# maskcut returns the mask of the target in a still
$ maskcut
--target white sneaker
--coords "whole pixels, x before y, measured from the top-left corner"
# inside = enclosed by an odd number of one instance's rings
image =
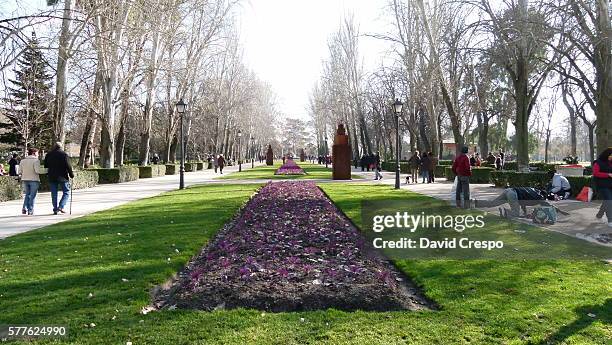
[[[612,222],[608,222],[608,226],[612,228]]]

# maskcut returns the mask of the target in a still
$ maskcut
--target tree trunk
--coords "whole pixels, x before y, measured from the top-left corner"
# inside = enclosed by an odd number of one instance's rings
[[[544,162],[547,163],[549,162],[549,149],[551,132],[550,127],[550,122],[546,131],[545,146],[545,155]]]
[[[428,134],[426,125],[426,121],[425,117],[429,115],[425,113],[425,112],[421,110],[420,112],[419,121],[418,127],[420,136],[422,140],[422,144],[420,148],[426,152],[430,152],[431,150],[430,139],[428,138]]]
[[[515,92],[516,106],[516,118],[514,124],[515,128],[517,159],[517,163],[519,171],[529,166],[529,149],[528,145],[529,131],[529,113],[530,101],[528,93],[528,77],[527,63],[523,58],[517,60],[517,76],[516,80],[513,80]]]
[[[451,125],[454,139],[456,144],[456,150],[457,156],[465,144],[464,142],[464,138],[461,132],[461,125],[460,120],[456,112],[448,91],[443,83],[441,81],[440,86],[444,102],[445,103],[447,112],[451,121]]]
[[[117,137],[116,145],[115,162],[116,166],[122,166],[124,163],[124,153],[126,137],[125,128],[125,121],[123,120],[120,125],[119,131]]]
[[[102,74],[98,69],[94,83],[91,104],[88,112],[86,126],[82,138],[78,165],[83,168],[87,166],[89,162],[88,157],[92,154],[90,154],[93,144],[97,127],[98,118],[96,112],[99,105],[99,99],[101,88],[101,82]]]
[[[612,26],[609,5],[607,0],[596,0],[598,41],[595,44],[595,65],[598,96],[595,112],[597,124],[596,131],[597,149],[600,153],[607,148],[612,146]]]
[[[70,29],[72,13],[72,0],[64,0],[64,6],[62,24],[59,40],[58,53],[58,57],[56,73],[56,79],[55,100],[53,110],[54,110],[53,133],[53,140],[59,142],[65,142],[65,119],[66,97],[66,85],[67,65],[69,57],[68,48],[70,37]]]
[[[175,135],[169,147],[169,158],[172,163],[176,162],[176,157],[178,145],[179,145],[178,142],[177,136]]]
[[[595,138],[594,140],[595,132],[595,126],[593,125],[587,125],[588,132],[589,152],[589,161],[592,162],[594,161],[596,156],[595,149]]]
[[[87,120],[82,137],[79,156],[78,167],[85,168],[87,163],[86,159],[89,152],[90,146],[89,144],[90,142],[89,138],[95,130],[97,120],[95,114],[90,114],[87,119]],[[91,110],[90,113],[94,113]]]
[[[577,136],[576,132],[577,120],[576,110],[571,106],[567,97],[569,92],[564,84],[561,88],[562,96],[562,101],[568,111],[569,115],[570,133],[570,155],[574,157],[578,155],[576,153],[577,151]]]
[[[153,101],[155,85],[157,74],[157,70],[158,48],[161,34],[158,30],[153,39],[150,55],[150,64],[147,70],[146,93],[145,107],[143,112],[143,116],[141,126],[139,157],[139,164],[143,166],[147,165],[149,161],[150,149],[150,142],[152,126],[152,121],[154,105]]]
[[[115,82],[114,77],[107,77],[102,86],[103,102],[103,114],[101,135],[100,152],[101,164],[103,168],[114,168],[115,140],[114,136],[115,136],[114,130],[115,124],[115,108],[112,101],[113,93],[115,86]]]

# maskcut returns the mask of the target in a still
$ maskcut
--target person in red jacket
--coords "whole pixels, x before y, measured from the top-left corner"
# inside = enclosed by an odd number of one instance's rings
[[[612,227],[612,146],[603,151],[598,158],[593,164],[593,176],[597,192],[603,198],[602,209],[606,214],[609,227]],[[599,214],[597,216],[599,219]]]
[[[463,146],[461,150],[461,154],[455,159],[453,163],[452,168],[453,173],[457,176],[457,184],[455,198],[457,207],[470,208],[470,201],[469,178],[471,175],[471,169],[470,160],[467,155],[468,151],[468,147]],[[462,206],[461,199],[461,194],[463,194],[463,199],[464,201]]]

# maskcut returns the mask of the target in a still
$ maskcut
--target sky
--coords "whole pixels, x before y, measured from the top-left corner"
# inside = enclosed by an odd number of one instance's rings
[[[308,119],[307,110],[309,93],[315,82],[319,79],[322,62],[328,55],[327,40],[338,29],[345,14],[353,14],[362,34],[385,31],[386,25],[383,10],[386,0],[248,0],[242,5],[239,21],[246,62],[258,75],[262,79],[269,82],[279,97],[280,109],[287,117]],[[385,43],[373,38],[362,37],[360,41],[360,53],[365,67],[378,65],[386,50]]]

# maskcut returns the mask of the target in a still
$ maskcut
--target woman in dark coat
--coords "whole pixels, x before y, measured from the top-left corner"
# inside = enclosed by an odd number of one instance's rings
[[[222,154],[220,154],[217,160],[217,163],[219,168],[220,174],[224,174],[223,173],[222,171],[226,163],[226,162]]]
[[[429,170],[431,167],[431,160],[427,153],[425,152],[424,152],[421,157],[420,169],[421,171],[422,183],[429,183]]]

